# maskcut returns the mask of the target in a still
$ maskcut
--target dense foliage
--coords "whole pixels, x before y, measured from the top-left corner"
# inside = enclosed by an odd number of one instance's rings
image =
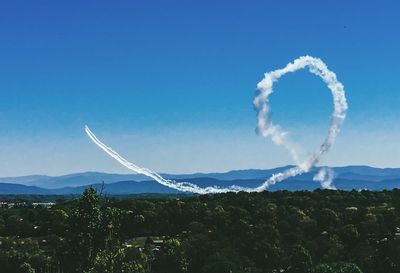
[[[400,273],[400,190],[378,192],[354,191],[275,192],[227,194],[183,197],[147,198],[142,197],[110,198],[99,196],[94,189],[88,187],[80,198],[58,203],[51,208],[26,206],[0,209],[0,271],[10,273],[46,272],[83,273],[117,272],[164,273],[227,273],[231,272],[266,273],[278,272],[315,273]]]

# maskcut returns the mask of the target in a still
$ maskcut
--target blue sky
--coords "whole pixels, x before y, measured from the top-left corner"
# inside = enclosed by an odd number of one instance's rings
[[[0,13],[0,176],[35,174],[55,175],[90,170],[113,172],[128,172],[90,143],[82,129],[87,123],[99,137],[133,162],[163,172],[221,171],[244,168],[267,168],[293,163],[287,152],[253,133],[256,121],[252,103],[256,85],[265,72],[282,67],[297,57],[307,54],[322,58],[344,84],[349,104],[348,117],[333,149],[323,160],[322,164],[335,165],[362,164],[385,167],[400,167],[400,113],[399,76],[400,44],[398,12],[400,5],[397,1],[283,1],[19,1],[9,1],[3,4]],[[326,133],[332,106],[330,93],[321,80],[304,70],[283,78],[276,85],[271,100],[274,120],[282,125],[308,151],[315,149]]]

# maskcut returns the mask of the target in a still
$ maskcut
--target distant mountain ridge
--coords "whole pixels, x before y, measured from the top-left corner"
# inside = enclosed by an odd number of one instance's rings
[[[179,191],[166,187],[154,181],[121,181],[108,184],[95,184],[89,185],[98,191],[110,195],[149,194],[147,193],[162,194],[173,194],[180,193]],[[78,195],[82,193],[85,188],[89,186],[67,187],[56,189],[47,189],[34,186],[29,186],[18,184],[4,183],[0,183],[0,194],[11,194],[50,195]],[[361,190],[365,189],[372,190],[390,190],[396,188],[400,188],[400,180],[366,181],[356,181],[340,179],[334,180],[334,184],[338,189],[345,190]],[[225,181],[209,178],[196,178],[192,179],[186,179],[185,181],[204,187],[211,186],[215,186],[224,187],[234,185],[238,185],[246,187],[254,187],[259,185],[265,180],[239,180]],[[303,180],[289,179],[268,187],[268,191],[285,190],[293,191],[302,190],[313,190],[321,188],[319,183],[311,180]]]
[[[22,184],[22,185],[43,187],[44,188],[53,189],[65,187],[74,187],[93,184],[105,182],[106,183],[111,183],[121,181],[131,180],[135,180],[140,181],[149,179],[147,177],[142,175],[128,174],[113,174],[97,172],[86,172],[82,173],[78,173],[52,177],[52,176],[39,175],[16,177],[1,177],[0,182],[7,183]]]
[[[41,175],[37,175],[17,177],[6,177],[0,178],[0,194],[78,194],[82,192],[85,187],[91,185],[100,190],[104,181],[104,188],[104,192],[111,194],[168,193],[177,193],[177,191],[161,185],[154,181],[149,181],[148,177],[142,175],[130,174],[113,174],[97,172],[85,172],[54,177]],[[348,190],[354,189],[358,190],[363,189],[378,190],[400,188],[400,168],[377,168],[366,166],[347,166],[343,167],[333,167],[335,174],[334,184],[337,188]],[[190,182],[203,187],[212,186],[218,186],[222,187],[236,185],[251,187],[259,185],[273,174],[279,172],[283,171],[293,166],[285,166],[277,168],[261,170],[259,169],[235,170],[227,172],[215,173],[171,174],[161,174],[166,178]],[[320,187],[319,183],[313,181],[314,175],[318,172],[321,167],[315,167],[308,173],[283,181],[275,185],[271,186],[269,190],[312,190]]]

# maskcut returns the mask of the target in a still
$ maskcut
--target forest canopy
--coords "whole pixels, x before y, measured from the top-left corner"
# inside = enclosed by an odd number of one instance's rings
[[[322,273],[389,273],[400,272],[400,190],[376,192],[366,191],[339,191],[323,190],[295,192],[283,191],[255,193],[232,193],[196,196],[130,197],[119,198],[101,195],[92,188],[87,188],[80,197],[58,202],[51,207],[27,205],[0,209],[0,272],[15,273],[41,272],[88,273],[136,272],[147,273],[271,273],[275,272]]]

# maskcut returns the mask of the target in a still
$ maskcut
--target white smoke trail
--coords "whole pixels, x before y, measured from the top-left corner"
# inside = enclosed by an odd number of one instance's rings
[[[200,194],[215,193],[221,193],[229,191],[248,191],[247,189],[240,187],[236,186],[232,186],[228,188],[224,188],[212,187],[201,188],[194,184],[186,182],[177,182],[173,180],[166,179],[161,176],[155,172],[151,170],[144,168],[138,166],[128,161],[121,156],[115,151],[111,148],[107,146],[96,137],[93,133],[88,126],[85,126],[85,131],[92,141],[109,155],[121,164],[131,170],[138,174],[142,174],[153,179],[159,183],[165,186],[181,191],[191,192]]]
[[[321,185],[323,189],[329,189],[336,190],[336,189],[332,184],[335,174],[333,170],[330,168],[324,167],[319,170],[319,172],[314,176],[313,180],[316,181],[320,182]]]
[[[263,136],[270,137],[275,144],[285,147],[290,153],[294,159],[297,159],[297,154],[291,143],[287,139],[287,133],[281,130],[279,126],[273,124],[270,118],[269,96],[273,91],[273,83],[279,80],[283,75],[308,67],[310,72],[322,78],[331,91],[333,98],[334,111],[331,116],[331,123],[328,131],[328,135],[317,151],[308,156],[306,159],[295,167],[285,172],[287,176],[285,178],[301,174],[307,172],[318,163],[320,159],[331,147],[334,144],[336,137],[345,118],[347,109],[347,104],[343,85],[336,79],[336,75],[326,67],[328,66],[319,59],[309,56],[303,56],[288,64],[285,68],[266,73],[264,79],[256,85],[260,92],[253,101],[257,114],[258,120],[257,129],[257,133]],[[271,185],[279,181],[270,181],[271,183],[267,181],[259,187],[266,188]]]
[[[303,56],[288,64],[285,68],[266,73],[263,80],[258,83],[257,87],[260,92],[255,98],[253,103],[257,113],[257,133],[265,137],[270,137],[275,144],[282,146],[288,150],[298,165],[280,173],[275,174],[259,186],[254,188],[250,188],[234,186],[224,188],[216,187],[218,186],[201,188],[191,183],[183,182],[177,182],[173,180],[165,179],[155,172],[145,168],[142,168],[126,160],[115,151],[100,141],[86,125],[85,130],[93,142],[121,164],[134,172],[148,176],[163,185],[178,190],[202,194],[213,193],[219,193],[231,191],[236,192],[241,191],[252,192],[265,190],[270,186],[285,179],[308,172],[311,168],[317,164],[321,158],[331,147],[334,143],[335,139],[346,116],[347,104],[343,85],[336,78],[336,74],[330,71],[327,67],[320,59],[309,56]],[[270,116],[269,96],[273,91],[273,83],[285,74],[305,68],[308,67],[310,72],[322,78],[330,90],[333,96],[333,100],[334,110],[331,116],[331,121],[327,137],[316,152],[312,153],[304,161],[299,161],[298,154],[293,143],[288,140],[287,135],[279,126],[272,123]]]

